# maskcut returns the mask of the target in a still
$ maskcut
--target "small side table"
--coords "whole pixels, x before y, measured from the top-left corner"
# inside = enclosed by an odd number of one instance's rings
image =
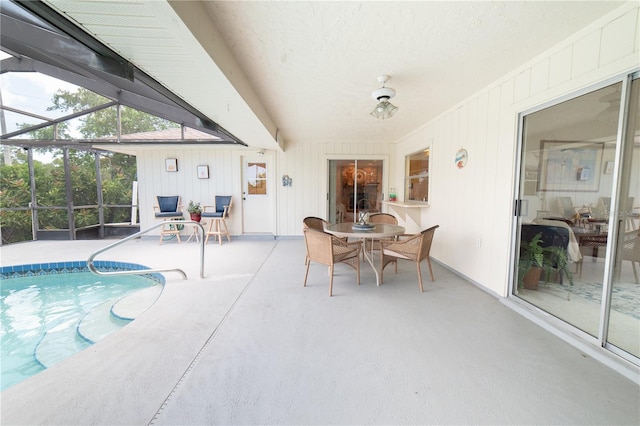
[[[189,243],[193,238],[197,244],[200,242],[199,237],[200,239],[199,232],[199,227],[197,226],[191,226],[192,230],[192,231],[189,237],[186,241],[186,243]],[[205,221],[201,221],[199,222],[203,227],[206,223]]]

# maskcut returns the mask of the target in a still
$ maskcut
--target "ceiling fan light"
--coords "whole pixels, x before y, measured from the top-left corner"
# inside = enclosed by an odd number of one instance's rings
[[[370,114],[374,117],[380,119],[387,119],[392,117],[397,111],[399,109],[388,101],[396,95],[396,91],[392,88],[386,87],[385,83],[391,78],[387,75],[379,75],[378,80],[382,85],[382,87],[377,89],[372,92],[372,98],[379,102]]]
[[[370,114],[374,117],[380,119],[386,119],[390,118],[397,112],[398,108],[387,100],[383,98],[376,106]]]

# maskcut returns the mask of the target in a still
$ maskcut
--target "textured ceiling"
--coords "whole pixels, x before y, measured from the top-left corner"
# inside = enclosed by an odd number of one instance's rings
[[[160,1],[119,2],[115,1],[85,2],[50,0],[49,3],[231,132],[253,147],[275,148],[276,129],[285,141],[358,143],[395,142],[465,98],[619,6],[622,2],[576,1],[482,2],[383,2],[179,1],[167,3]],[[375,105],[370,93],[379,86],[376,77],[387,73],[393,78],[386,84],[398,91],[392,102],[400,108],[395,116],[387,120],[378,120],[368,115]]]

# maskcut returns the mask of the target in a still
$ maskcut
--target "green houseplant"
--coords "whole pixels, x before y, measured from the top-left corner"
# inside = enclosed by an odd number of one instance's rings
[[[189,203],[187,207],[187,210],[190,214],[191,220],[195,221],[200,222],[201,218],[202,208],[199,202],[197,202],[189,201]]]
[[[521,241],[520,250],[520,256],[518,266],[518,288],[536,289],[541,277],[544,275],[544,282],[547,283],[552,274],[565,274],[569,280],[571,286],[573,283],[573,277],[571,273],[568,269],[568,254],[565,248],[553,246],[547,247],[542,247],[542,233],[538,233],[529,241]]]

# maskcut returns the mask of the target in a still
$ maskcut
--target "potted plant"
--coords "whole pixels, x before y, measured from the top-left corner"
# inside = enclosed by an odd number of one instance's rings
[[[190,201],[188,205],[187,209],[190,214],[191,221],[192,220],[200,223],[202,210],[200,203],[197,202]]]
[[[543,271],[545,274],[545,283],[549,281],[551,274],[564,274],[569,280],[570,285],[573,285],[573,275],[568,269],[568,253],[566,248],[553,246],[543,248]]]
[[[522,240],[520,244],[520,254],[518,266],[518,288],[536,289],[542,273],[542,267],[544,259],[543,254],[543,249],[541,244],[542,234],[538,233],[529,241]]]
[[[568,257],[566,248],[553,246],[545,247],[542,246],[542,234],[538,233],[529,241],[521,241],[520,250],[520,256],[518,266],[518,288],[536,289],[544,272],[544,283],[548,282],[552,274],[565,274],[569,280],[571,286],[573,283],[573,277],[571,273],[568,269]]]

